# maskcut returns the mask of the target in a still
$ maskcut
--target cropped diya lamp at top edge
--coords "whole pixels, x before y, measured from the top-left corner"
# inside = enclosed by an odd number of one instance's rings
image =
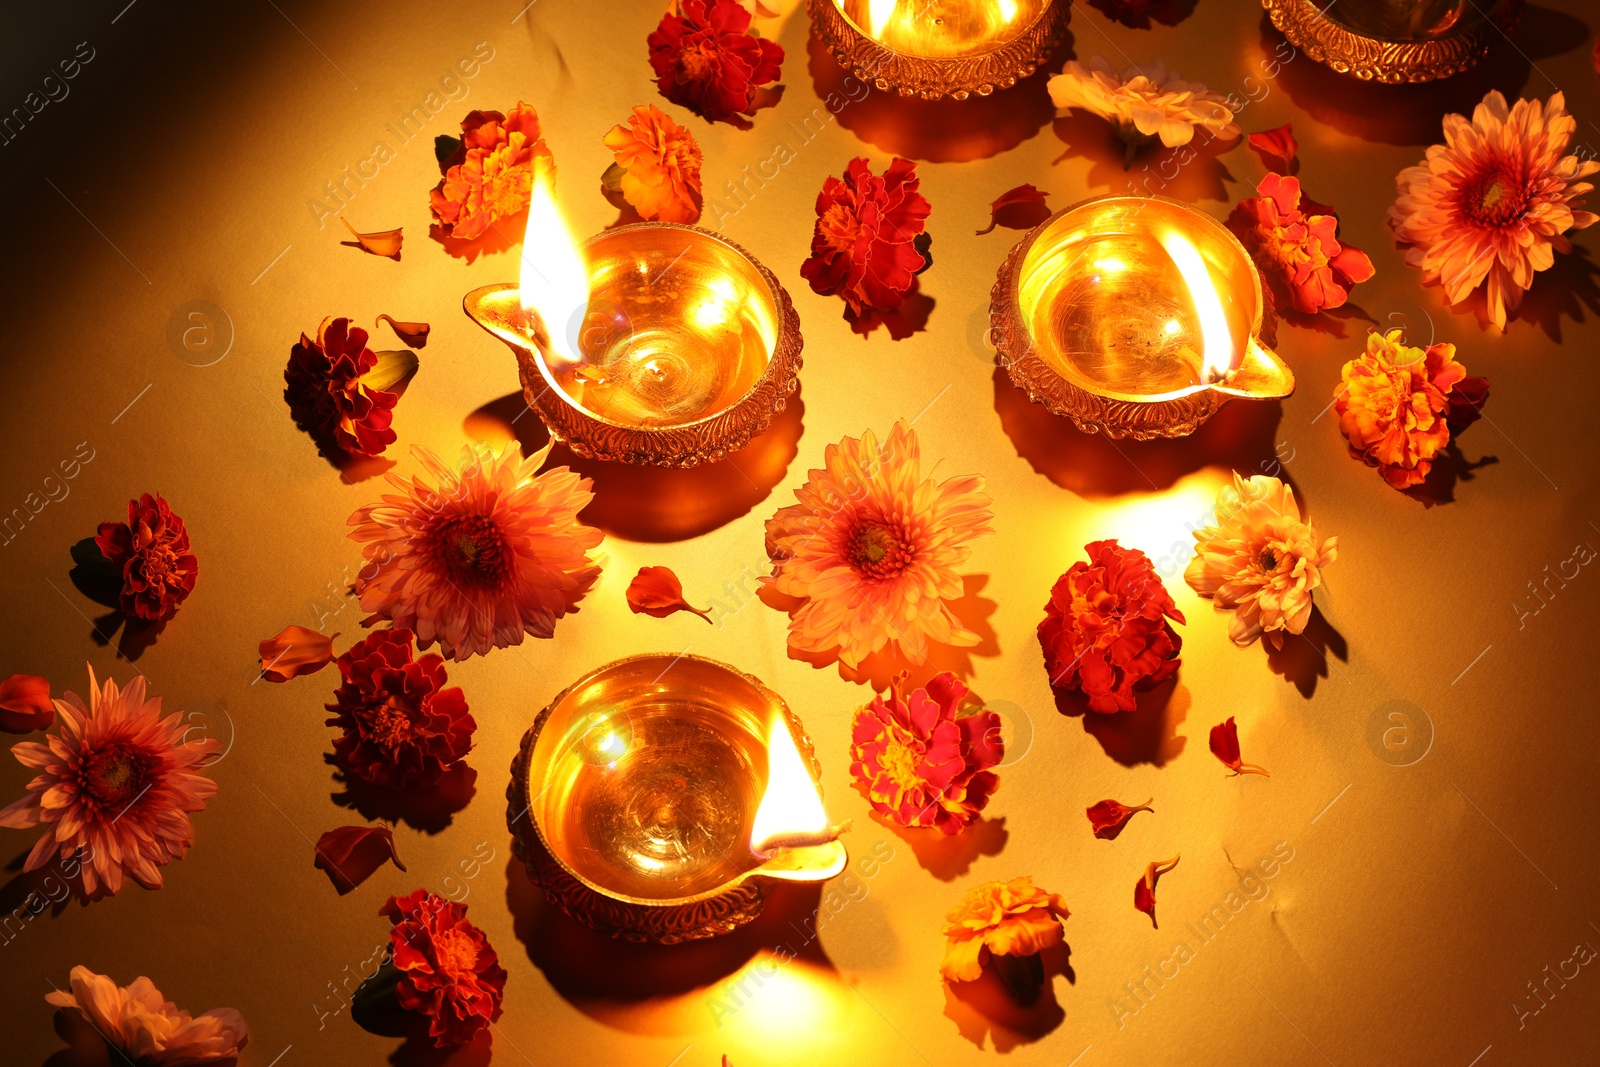
[[[991,341],[1009,378],[1034,401],[1071,420],[1083,431],[1140,439],[1189,435],[1231,398],[1278,399],[1292,394],[1295,377],[1281,359],[1257,340],[1264,312],[1260,273],[1235,235],[1209,214],[1165,197],[1112,196],[1090,198],[1055,214],[1025,235],[1004,260],[990,297]]]
[[[1071,5],[1069,0],[807,0],[808,12],[818,36],[842,67],[881,90],[928,99],[986,96],[1032,74],[1055,46],[1067,21]]]
[[[1332,5],[1323,0],[1261,0],[1273,24],[1294,48],[1335,71],[1386,84],[1419,83],[1450,77],[1475,67],[1495,48],[1508,41],[1523,9],[1525,0],[1348,0]]]
[[[519,286],[503,283],[475,289],[463,299],[466,314],[515,353],[525,398],[555,436],[584,458],[669,467],[687,467],[722,459],[765,430],[796,388],[802,345],[798,317],[788,295],[775,276],[738,245],[707,229],[674,223],[648,222],[613,227],[578,245],[566,230],[545,175],[534,178]]]
[[[782,699],[755,678],[708,658],[663,653],[629,657],[591,671],[563,691],[538,715],[512,765],[507,812],[515,853],[550,900],[577,921],[620,940],[669,944],[726,934],[757,917],[776,884],[822,882],[843,872],[848,856],[821,803],[819,767],[809,737]]]

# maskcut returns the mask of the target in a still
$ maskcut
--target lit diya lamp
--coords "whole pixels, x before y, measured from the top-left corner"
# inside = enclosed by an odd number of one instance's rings
[[[1291,45],[1323,65],[1359,78],[1387,83],[1415,83],[1453,76],[1477,65],[1495,46],[1508,39],[1524,8],[1524,0],[1344,0],[1330,5],[1326,0],[1262,0],[1271,20]]]
[[[1000,364],[1030,399],[1073,421],[1081,430],[1137,439],[1187,436],[1232,398],[1277,399],[1293,392],[1294,375],[1278,356],[1258,341],[1264,309],[1260,276],[1244,247],[1224,225],[1204,212],[1163,197],[1106,196],[1079,202],[1035,227],[1009,252],[991,294],[991,337]]]
[[[579,922],[625,940],[673,943],[727,933],[758,916],[768,890],[776,884],[819,882],[840,874],[848,861],[837,827],[830,826],[819,790],[820,767],[801,725],[779,696],[755,678],[707,658],[653,653],[620,660],[582,676],[539,714],[512,765],[508,815],[516,853],[551,901]]]
[[[819,37],[845,69],[882,90],[929,99],[948,96],[961,101],[974,94],[986,96],[1032,74],[1052,49],[1066,23],[1071,6],[1069,0],[808,0],[808,11]]]
[[[516,353],[525,398],[555,436],[585,458],[675,467],[719,460],[765,430],[796,388],[802,342],[792,301],[774,275],[732,241],[701,228],[662,222],[618,226],[577,245],[566,228],[543,172],[534,181],[523,249],[520,288],[504,282],[474,290],[463,301],[467,314]]]

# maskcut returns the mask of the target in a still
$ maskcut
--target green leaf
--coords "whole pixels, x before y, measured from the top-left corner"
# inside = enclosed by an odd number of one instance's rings
[[[435,153],[437,162],[442,166],[458,151],[461,145],[461,139],[447,135],[438,135],[435,139]]]
[[[362,376],[361,383],[368,388],[398,392],[397,384],[406,382],[419,368],[419,360],[416,354],[408,350],[376,351],[377,361],[373,368]]]
[[[109,578],[120,578],[120,572],[117,566],[103,556],[96,542],[96,538],[92,536],[83,539],[73,545],[70,550],[71,557],[77,565],[93,576]]]

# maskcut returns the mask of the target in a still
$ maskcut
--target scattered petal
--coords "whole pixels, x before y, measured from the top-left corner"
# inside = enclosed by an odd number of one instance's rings
[[[377,322],[387,322],[406,346],[413,349],[420,349],[426,346],[431,327],[428,323],[399,321],[386,314],[382,314],[377,317]]]
[[[1211,752],[1233,772],[1233,776],[1249,773],[1270,777],[1269,772],[1260,766],[1241,762],[1241,754],[1234,717],[1230,716],[1226,721],[1213,727],[1210,732],[1209,743]]]
[[[1116,838],[1134,814],[1141,811],[1153,811],[1150,800],[1136,806],[1125,805],[1115,800],[1107,799],[1099,802],[1086,809],[1087,816],[1092,825],[1094,837],[1111,841]]]
[[[643,613],[655,618],[665,618],[681,610],[687,610],[700,616],[710,623],[709,611],[696,608],[686,603],[680,580],[670,568],[660,566],[642,567],[630,584],[626,592],[626,598],[633,613]]]
[[[401,251],[403,230],[399,228],[391,230],[360,233],[341,215],[341,220],[355,239],[357,245],[370,254],[399,260]]]
[[[49,682],[41,676],[28,674],[15,674],[0,682],[0,730],[12,733],[28,733],[49,728],[55,720],[55,709],[51,700]]]
[[[1174,868],[1179,862],[1180,856],[1176,856],[1172,859],[1164,862],[1153,862],[1148,865],[1144,874],[1136,883],[1134,893],[1134,902],[1136,909],[1149,915],[1151,919],[1153,928],[1159,929],[1155,913],[1156,901],[1155,894],[1156,886],[1160,876]]]
[[[1491,382],[1485,377],[1468,375],[1456,383],[1449,393],[1446,415],[1452,434],[1460,432],[1480,417],[1482,405],[1488,400]]]
[[[270,682],[285,682],[292,678],[318,671],[333,661],[332,641],[338,634],[327,636],[305,627],[292,624],[274,637],[260,642],[261,676]]]
[[[391,829],[380,826],[345,826],[320,834],[315,846],[314,868],[325,871],[341,896],[349,892],[369,877],[386,862],[392,861],[401,872],[407,871],[397,854]]]
[[[1249,145],[1262,159],[1269,169],[1282,175],[1290,174],[1296,161],[1298,146],[1292,130],[1292,123],[1287,123],[1274,129],[1249,134],[1247,139]]]
[[[1048,218],[1050,212],[1046,204],[1047,193],[1030,184],[1023,184],[1004,193],[991,203],[991,220],[988,228],[977,231],[977,235],[982,236],[992,231],[998,226],[1024,230],[1029,229]]]

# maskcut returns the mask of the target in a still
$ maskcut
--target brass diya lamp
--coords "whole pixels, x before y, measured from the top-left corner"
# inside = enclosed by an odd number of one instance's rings
[[[722,459],[765,430],[796,388],[802,341],[792,301],[775,276],[738,245],[709,230],[674,223],[650,222],[613,227],[577,246],[565,228],[543,175],[535,181],[524,246],[520,288],[507,282],[476,289],[464,298],[465,313],[515,353],[525,398],[555,436],[585,458],[683,468]]]
[[[1295,48],[1335,71],[1385,83],[1417,83],[1448,77],[1470,69],[1510,35],[1524,8],[1524,0],[1339,0],[1331,5],[1324,0],[1261,0],[1273,24]]]
[[[622,659],[592,671],[564,690],[538,715],[513,763],[507,810],[515,851],[548,899],[579,922],[620,939],[668,944],[726,933],[755,918],[775,884],[820,882],[843,872],[848,856],[821,803],[818,766],[810,740],[782,699],[757,679],[715,661],[689,655],[653,654]]]
[[[1083,431],[1139,439],[1187,436],[1232,398],[1275,399],[1291,394],[1295,378],[1281,359],[1257,340],[1264,316],[1260,274],[1237,238],[1211,215],[1163,197],[1109,196],[1085,200],[1054,215],[1029,232],[1009,253],[990,296],[991,340],[1010,379],[1034,401],[1071,420]]]
[[[1032,74],[1053,48],[1068,20],[1070,0],[808,0],[808,12],[819,38],[845,69],[882,90],[929,99],[947,97],[962,101],[972,95],[986,96]]]

